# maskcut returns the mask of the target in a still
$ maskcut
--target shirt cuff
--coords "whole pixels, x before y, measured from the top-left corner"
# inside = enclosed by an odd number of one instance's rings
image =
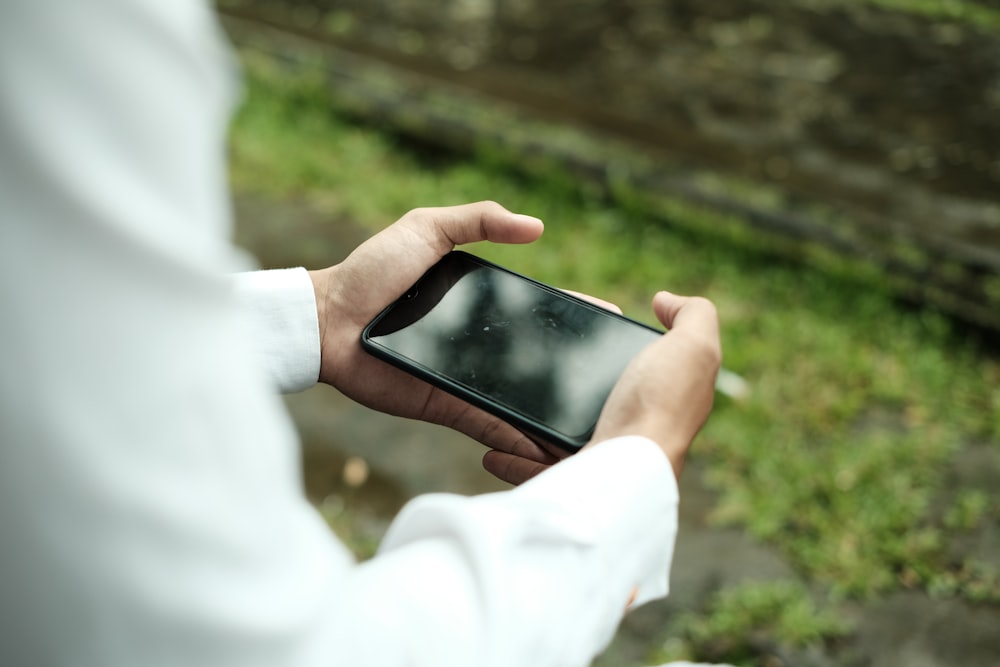
[[[445,494],[424,495],[410,502],[393,522],[376,557],[362,566],[367,583],[364,613],[394,628],[406,614],[386,617],[386,608],[427,615],[420,634],[403,640],[408,646],[433,645],[456,627],[491,657],[489,664],[587,665],[610,641],[633,595],[635,605],[666,595],[677,527],[678,488],[668,460],[652,441],[635,435],[609,440],[566,459],[514,490],[467,498]],[[461,664],[479,664],[484,661],[468,660]],[[459,651],[453,638],[448,645]]]
[[[666,596],[669,591],[669,577],[678,525],[677,518],[679,495],[675,474],[661,448],[648,438],[637,436],[624,436],[605,441],[568,458],[512,491],[515,495],[542,496],[560,503],[578,517],[585,518],[585,524],[605,545],[605,555],[608,577],[622,577],[617,586],[635,589],[634,607]]]
[[[240,273],[235,275],[235,291],[241,308],[251,325],[253,347],[269,378],[282,393],[301,391],[314,385],[318,380],[320,368],[320,344],[318,315],[313,284],[305,268],[294,268]]]

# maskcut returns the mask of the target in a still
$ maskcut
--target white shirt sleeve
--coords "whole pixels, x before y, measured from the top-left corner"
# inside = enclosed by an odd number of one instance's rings
[[[367,627],[405,635],[405,641],[382,641],[377,646],[352,646],[352,664],[503,665],[586,665],[610,640],[633,593],[637,604],[666,595],[676,525],[677,495],[673,474],[659,448],[646,439],[634,437],[609,441],[569,459],[513,491],[470,499],[444,495],[424,496],[408,504],[390,529],[376,558],[360,567],[351,584],[361,602],[350,613]],[[425,642],[427,635],[449,638],[443,643]],[[411,652],[416,645],[423,658],[415,662]]]
[[[606,644],[635,586],[643,599],[665,594],[676,523],[677,494],[669,464],[652,443],[636,437],[604,443],[511,492],[474,498],[431,496],[415,500],[394,523],[378,556],[357,565],[302,495],[298,442],[273,385],[298,386],[315,379],[316,349],[301,272],[275,281],[274,301],[289,306],[278,321],[296,321],[295,346],[312,347],[313,361],[277,372],[262,362],[261,343],[250,335],[230,271],[243,268],[229,241],[224,138],[234,83],[231,61],[208,5],[194,0],[8,0],[0,5],[0,343],[5,355],[0,380],[0,665],[166,666],[583,665]]]
[[[253,331],[255,352],[271,380],[280,392],[288,393],[305,390],[317,383],[320,367],[320,353],[319,326],[313,285],[307,271],[301,268],[238,273],[234,277],[237,297]]]

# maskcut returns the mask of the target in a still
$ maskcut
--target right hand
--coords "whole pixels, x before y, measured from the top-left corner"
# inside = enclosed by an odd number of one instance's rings
[[[649,345],[632,361],[618,381],[605,404],[591,440],[584,449],[618,436],[633,435],[645,436],[657,443],[670,461],[676,476],[680,475],[688,447],[707,418],[713,404],[715,379],[721,364],[721,350],[717,314],[713,303],[700,297],[683,297],[660,291],[653,299],[653,308],[659,320],[669,331],[657,341]],[[487,453],[483,460],[486,469],[502,479],[518,485],[549,467],[556,461],[542,462],[495,449]]]
[[[713,304],[704,298],[678,296],[663,291],[654,296],[653,307],[659,320],[669,331],[662,338],[648,346],[633,360],[617,383],[604,406],[589,447],[614,437],[629,435],[645,436],[657,443],[670,461],[676,476],[680,475],[689,446],[707,419],[714,400],[714,384],[721,362],[721,347],[717,313]]]

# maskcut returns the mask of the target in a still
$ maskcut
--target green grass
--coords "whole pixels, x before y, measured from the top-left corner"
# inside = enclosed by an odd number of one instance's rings
[[[969,24],[988,29],[995,29],[1000,27],[1000,11],[994,7],[970,0],[862,0],[866,3],[889,10],[906,12],[921,15],[939,21],[943,20]]]
[[[741,527],[778,548],[806,579],[836,598],[870,599],[903,587],[982,601],[1000,602],[1000,581],[994,568],[974,558],[958,558],[947,549],[953,538],[970,538],[1000,516],[995,488],[954,488],[953,462],[973,445],[992,447],[994,465],[1000,465],[1000,362],[976,349],[943,315],[896,304],[878,274],[806,248],[804,256],[821,257],[824,271],[787,256],[788,245],[758,236],[734,219],[675,200],[651,202],[624,192],[611,199],[555,171],[527,178],[501,158],[428,157],[378,129],[352,123],[333,112],[319,82],[281,72],[259,58],[248,57],[248,99],[232,130],[233,187],[279,198],[304,198],[330,214],[346,215],[375,231],[416,206],[454,204],[488,198],[547,221],[544,239],[529,247],[476,246],[472,251],[548,282],[588,292],[619,302],[630,315],[649,321],[647,300],[657,288],[705,295],[715,300],[721,315],[726,366],[747,378],[753,392],[742,402],[721,399],[693,454],[705,462],[709,482],[719,493],[716,521]],[[796,613],[833,635],[826,611],[798,604]],[[799,594],[779,589],[744,593],[762,604]],[[710,611],[704,622],[719,632],[729,632],[717,613]],[[696,647],[697,632],[683,640]]]
[[[774,582],[749,582],[720,592],[710,600],[707,613],[684,613],[673,624],[673,630],[650,658],[650,664],[686,660],[707,660],[757,667],[775,663],[776,656],[769,656],[769,649],[780,647],[803,651],[849,634],[849,627],[835,614],[818,608],[806,587],[792,582],[778,581]]]

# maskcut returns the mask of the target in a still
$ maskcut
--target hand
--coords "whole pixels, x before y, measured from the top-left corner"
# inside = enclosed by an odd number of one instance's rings
[[[321,352],[320,381],[332,385],[351,398],[371,408],[394,415],[419,419],[451,427],[517,460],[545,467],[559,460],[509,424],[364,352],[360,345],[361,331],[376,315],[417,281],[429,268],[457,245],[486,240],[501,243],[528,243],[537,239],[543,232],[542,222],[532,217],[513,214],[492,201],[460,206],[414,210],[357,248],[342,264],[310,273],[316,293],[320,328]],[[511,482],[502,469],[490,471]]]
[[[629,365],[612,391],[603,409],[591,441],[584,449],[618,436],[643,435],[657,443],[671,462],[675,475],[680,476],[688,448],[707,418],[714,399],[714,384],[721,362],[721,349],[716,309],[709,301],[696,297],[683,297],[661,292],[654,297],[653,308],[658,318],[669,331],[661,338],[644,349]],[[486,453],[483,465],[492,472],[503,471],[503,478],[514,483],[522,482],[548,467],[539,462],[500,451]]]
[[[648,346],[632,361],[610,395],[603,409],[589,447],[608,439],[624,435],[643,435],[658,443],[671,463],[676,476],[680,476],[688,448],[707,419],[713,405],[715,380],[721,365],[721,347],[717,313],[713,304],[704,298],[678,296],[663,291],[654,296],[653,307],[658,319],[669,331],[662,338]]]

